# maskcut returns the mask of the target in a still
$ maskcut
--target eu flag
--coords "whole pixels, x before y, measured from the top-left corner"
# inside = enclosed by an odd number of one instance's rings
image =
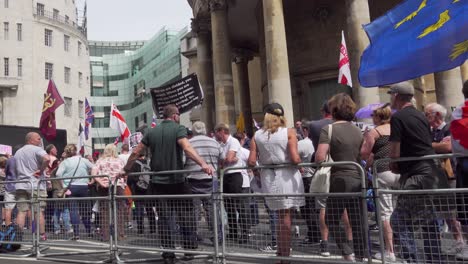
[[[415,78],[426,74],[448,70],[461,65],[468,59],[468,0],[407,0],[383,16],[364,26],[370,40],[370,44],[363,53],[359,72],[359,79],[362,86],[371,87],[390,84]]]

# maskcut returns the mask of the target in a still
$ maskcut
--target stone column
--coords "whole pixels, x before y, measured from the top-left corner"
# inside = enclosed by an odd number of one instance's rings
[[[197,72],[198,78],[204,93],[204,101],[202,106],[200,119],[205,123],[207,132],[214,130],[215,115],[213,110],[215,109],[215,102],[213,74],[213,69],[211,49],[211,35],[210,28],[211,26],[209,18],[198,17],[192,20],[192,29],[197,38],[197,61],[198,65]]]
[[[368,0],[346,0],[347,22],[347,30],[345,33],[347,48],[349,54],[351,71],[353,86],[353,96],[355,101],[359,107],[362,107],[372,103],[379,103],[380,101],[378,88],[366,88],[361,86],[358,79],[358,73],[360,65],[360,58],[365,48],[368,46],[369,42],[368,38],[362,27],[362,25],[370,22],[370,17]]]
[[[461,73],[463,82],[468,81],[468,61],[465,62],[465,63],[461,65],[460,70],[461,68]]]
[[[434,73],[435,86],[437,102],[447,108],[450,113],[452,112],[452,108],[457,106],[463,102],[463,95],[461,91],[462,87],[462,81],[461,77],[460,68],[458,67],[451,70],[442,72]]]
[[[231,49],[228,30],[227,11],[227,5],[226,0],[210,0],[209,5],[210,3],[212,34],[213,60],[214,70],[215,97],[216,99],[215,103],[216,121],[218,123],[226,123],[234,132],[235,128],[235,113],[234,94],[231,63]]]
[[[263,11],[265,35],[265,39],[267,66],[268,86],[269,102],[278,102],[283,106],[288,127],[293,127],[293,110],[290,77],[287,49],[287,44],[282,0],[263,0]]]
[[[254,57],[250,51],[241,49],[235,49],[234,52],[233,61],[235,62],[237,71],[237,82],[239,86],[240,96],[240,108],[243,114],[245,131],[250,135],[253,135],[252,115],[250,95],[249,79],[248,66],[248,62]]]

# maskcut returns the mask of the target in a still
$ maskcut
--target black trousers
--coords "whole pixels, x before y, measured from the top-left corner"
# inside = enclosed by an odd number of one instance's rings
[[[249,198],[234,198],[226,198],[224,203],[227,214],[229,227],[229,236],[232,238],[237,238],[239,230],[243,234],[247,234],[249,229],[249,215],[250,217],[249,208]],[[246,188],[242,188],[243,178],[241,173],[232,173],[224,175],[223,188],[223,193],[244,193]],[[237,213],[239,216],[239,223],[237,220]]]
[[[180,228],[180,233],[182,237],[182,244],[184,249],[196,249],[198,245],[196,238],[196,227],[195,216],[193,210],[193,201],[189,198],[175,198],[171,199],[157,199],[156,206],[159,218],[158,225],[158,232],[163,248],[167,248],[171,249],[175,248],[172,230],[176,230],[170,225],[175,225],[172,216],[176,214],[176,220]],[[164,184],[152,183],[152,191],[153,195],[172,195],[191,194],[190,184],[185,183],[169,184]],[[173,258],[175,257],[174,253],[164,252],[163,255],[164,258]]]

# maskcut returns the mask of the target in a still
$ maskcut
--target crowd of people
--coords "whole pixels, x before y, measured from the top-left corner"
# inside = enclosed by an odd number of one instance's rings
[[[24,146],[17,146],[14,156],[0,157],[0,165],[5,181],[19,182],[2,184],[1,194],[5,203],[2,213],[4,224],[9,225],[14,221],[21,228],[27,228],[26,222],[30,215],[29,201],[33,198],[40,198],[39,232],[42,240],[47,240],[47,232],[69,234],[72,239],[80,239],[80,222],[88,236],[94,236],[97,229],[101,240],[108,241],[110,237],[110,203],[74,199],[60,206],[48,206],[46,198],[77,198],[107,196],[114,191],[118,195],[158,195],[211,194],[219,189],[228,194],[247,194],[254,191],[278,195],[265,197],[264,204],[270,218],[271,238],[270,244],[260,250],[274,250],[280,257],[289,257],[291,250],[291,234],[293,218],[299,210],[308,230],[302,244],[320,243],[320,255],[330,256],[328,245],[330,235],[334,239],[345,260],[354,261],[370,257],[361,219],[363,210],[359,199],[336,196],[287,196],[310,192],[316,170],[312,168],[298,169],[294,167],[255,170],[256,165],[294,164],[326,161],[328,155],[334,162],[349,161],[361,164],[370,172],[374,161],[385,158],[418,157],[439,153],[451,153],[468,154],[468,149],[451,137],[446,109],[437,103],[426,105],[424,112],[418,111],[413,103],[414,88],[409,82],[392,85],[389,90],[391,102],[374,109],[371,116],[374,127],[363,131],[355,124],[356,105],[348,94],[335,94],[321,108],[323,118],[319,120],[296,122],[294,128],[288,128],[283,107],[276,102],[265,106],[262,127],[249,138],[243,133],[232,134],[228,124],[217,124],[212,134],[207,132],[204,122],[194,122],[190,132],[179,123],[180,113],[175,105],[166,106],[163,111],[164,120],[156,127],[148,130],[139,144],[130,151],[128,145],[123,144],[120,156],[114,143],[107,145],[100,156],[81,156],[73,143],[66,146],[61,157],[57,157],[57,148],[53,145],[41,147],[41,136],[35,132],[27,133]],[[468,247],[465,242],[464,231],[467,226],[465,199],[457,201],[459,206],[443,219],[438,218],[436,203],[403,195],[397,198],[385,193],[379,201],[385,245],[385,255],[378,254],[373,257],[393,262],[399,257],[410,263],[444,263],[440,233],[445,222],[451,231],[456,242],[450,252],[460,259],[468,259]],[[220,220],[215,227],[212,199],[181,199],[133,200],[119,199],[116,208],[118,218],[117,235],[125,239],[125,229],[132,226],[132,219],[136,219],[138,234],[145,234],[145,212],[148,219],[150,233],[158,233],[162,247],[170,249],[175,247],[173,233],[176,222],[184,249],[196,250],[200,239],[197,226],[200,210],[204,210],[212,241],[223,241],[223,230]],[[467,187],[468,159],[463,157],[455,159],[435,159],[399,162],[379,162],[374,172],[381,190],[394,189],[410,190]],[[249,241],[251,228],[255,223],[251,216],[251,198],[229,196],[223,200],[227,218],[226,239],[242,244]],[[351,165],[336,165],[331,168],[329,193],[357,193],[363,189],[359,168]],[[424,232],[424,256],[418,253],[414,235],[415,225]],[[176,255],[171,252],[163,252],[164,263],[173,263]],[[462,89],[466,101],[468,97],[468,81]],[[221,187],[219,183],[219,169],[225,169]],[[463,118],[462,106],[453,112]],[[190,170],[190,173],[169,172],[183,169]],[[193,254],[185,254],[184,259],[193,259]],[[224,217],[218,208],[219,219]],[[218,238],[213,234],[217,228]],[[290,263],[284,259],[279,263]]]

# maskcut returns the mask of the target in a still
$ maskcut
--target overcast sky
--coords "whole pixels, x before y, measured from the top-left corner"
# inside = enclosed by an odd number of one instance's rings
[[[88,30],[88,40],[147,40],[154,36],[164,25],[171,29],[181,29],[186,26],[190,25],[190,20],[192,17],[192,12],[187,0],[87,0]],[[85,0],[78,0],[77,4],[82,4]],[[83,9],[80,5],[78,9]]]

